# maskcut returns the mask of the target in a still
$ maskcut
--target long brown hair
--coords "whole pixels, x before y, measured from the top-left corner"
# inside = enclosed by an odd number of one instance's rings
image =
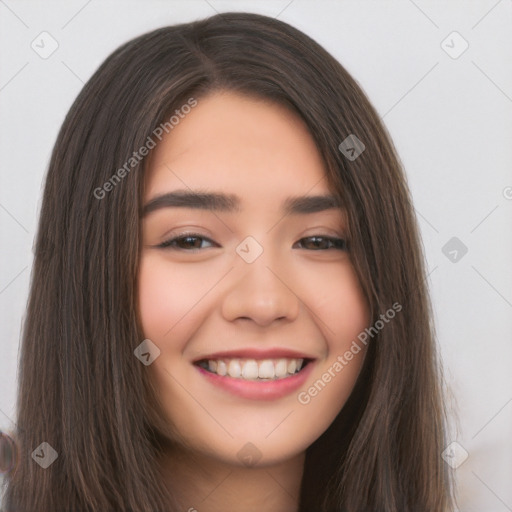
[[[452,508],[452,479],[441,456],[445,443],[445,414],[440,366],[436,352],[419,235],[402,166],[385,127],[359,85],[331,55],[305,34],[277,19],[249,13],[223,13],[204,20],[162,28],[129,41],[109,56],[83,88],[63,123],[53,151],[46,180],[36,244],[28,309],[22,335],[15,439],[18,447],[18,465],[6,477],[5,511],[9,512],[118,511],[149,512],[174,510],[176,506],[157,466],[162,441],[154,410],[156,405],[146,369],[132,353],[143,339],[138,316],[137,277],[141,235],[140,216],[147,159],[131,160],[159,125],[191,98],[199,101],[213,91],[230,90],[284,104],[303,118],[325,161],[328,183],[348,212],[351,257],[371,309],[373,323],[394,303],[399,303],[403,310],[370,340],[365,364],[350,398],[330,428],[307,450],[300,500],[300,512],[445,512]],[[59,454],[55,462],[43,470],[30,455],[45,441]],[[338,146],[352,134],[366,146],[358,158],[349,158]],[[112,178],[124,164],[122,179]]]

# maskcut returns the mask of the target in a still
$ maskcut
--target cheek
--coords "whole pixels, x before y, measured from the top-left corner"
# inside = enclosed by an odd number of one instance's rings
[[[322,330],[325,342],[324,349],[324,357],[320,359],[313,378],[298,396],[298,401],[312,416],[323,419],[318,424],[320,432],[332,422],[342,408],[352,391],[362,366],[368,347],[358,340],[358,335],[368,327],[370,320],[368,303],[352,265],[338,266],[330,272],[316,276],[316,286],[309,288],[312,290],[310,307],[319,320],[317,324]]]
[[[165,427],[161,426],[171,438],[179,437],[178,431],[187,431],[188,426],[174,430],[179,425],[180,415],[176,416],[176,403],[186,403],[189,399],[182,389],[191,387],[187,381],[187,374],[183,364],[183,352],[189,339],[197,328],[200,317],[205,312],[200,309],[204,303],[200,300],[207,292],[210,285],[204,275],[193,268],[186,269],[178,268],[160,255],[148,253],[142,255],[139,268],[138,285],[139,310],[143,335],[157,345],[161,353],[147,369],[154,384],[165,415]],[[189,415],[185,414],[185,420],[189,421]],[[182,387],[176,383],[182,383]]]
[[[167,280],[165,270],[157,261],[153,261],[150,257],[143,257],[140,265],[139,276],[139,305],[143,332],[146,337],[153,340],[161,338],[174,325],[178,318],[178,311],[176,308],[180,302],[173,291],[176,287],[175,276],[172,282]]]
[[[370,319],[368,303],[352,265],[347,264],[316,275],[311,281],[316,285],[309,285],[309,291],[305,296],[309,296],[311,301],[308,305],[319,320],[317,324],[322,330],[326,343],[326,349],[330,356],[344,352],[358,334],[366,328]]]
[[[142,257],[139,269],[139,308],[144,335],[148,338],[164,342],[172,337],[175,341],[183,338],[177,334],[191,327],[199,302],[208,290],[208,277],[194,269],[178,269],[163,258],[149,254]]]

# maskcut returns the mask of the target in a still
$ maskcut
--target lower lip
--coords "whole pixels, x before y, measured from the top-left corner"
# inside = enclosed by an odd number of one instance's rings
[[[272,400],[281,398],[292,393],[301,387],[308,378],[312,371],[314,361],[310,361],[303,369],[293,376],[271,381],[253,381],[223,376],[210,372],[199,366],[195,366],[203,376],[216,386],[233,394],[247,399],[262,400]]]

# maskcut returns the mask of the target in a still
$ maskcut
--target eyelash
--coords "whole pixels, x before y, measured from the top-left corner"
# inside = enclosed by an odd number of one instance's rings
[[[167,240],[156,246],[158,248],[172,250],[180,250],[188,252],[197,252],[203,249],[200,248],[186,249],[176,247],[171,245],[178,241],[183,240],[188,238],[205,240],[211,243],[216,244],[210,239],[202,235],[195,233],[184,233],[171,239]],[[310,239],[320,239],[327,240],[331,243],[331,247],[327,249],[315,249],[323,251],[331,249],[343,250],[344,251],[348,250],[348,244],[346,240],[339,238],[321,235],[313,235],[311,236],[302,238],[299,241]]]

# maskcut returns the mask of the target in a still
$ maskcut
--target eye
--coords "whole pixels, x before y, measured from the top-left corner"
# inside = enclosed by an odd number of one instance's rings
[[[313,235],[315,236],[306,237],[297,242],[301,244],[307,249],[314,250],[327,250],[332,249],[345,250],[349,249],[346,240],[338,238],[318,235]],[[303,241],[307,241],[304,245]]]
[[[155,247],[166,249],[171,249],[184,250],[190,252],[194,252],[205,248],[200,241],[206,242],[211,244],[210,246],[218,245],[210,239],[199,234],[193,233],[185,233],[165,241]],[[348,250],[348,245],[346,240],[327,236],[316,235],[303,238],[298,242],[304,249],[318,251],[333,249],[342,250]]]
[[[156,246],[159,248],[173,249],[184,250],[190,250],[195,251],[203,248],[200,241],[206,241],[212,244],[217,244],[208,238],[198,234],[192,233],[186,233],[165,241]]]

